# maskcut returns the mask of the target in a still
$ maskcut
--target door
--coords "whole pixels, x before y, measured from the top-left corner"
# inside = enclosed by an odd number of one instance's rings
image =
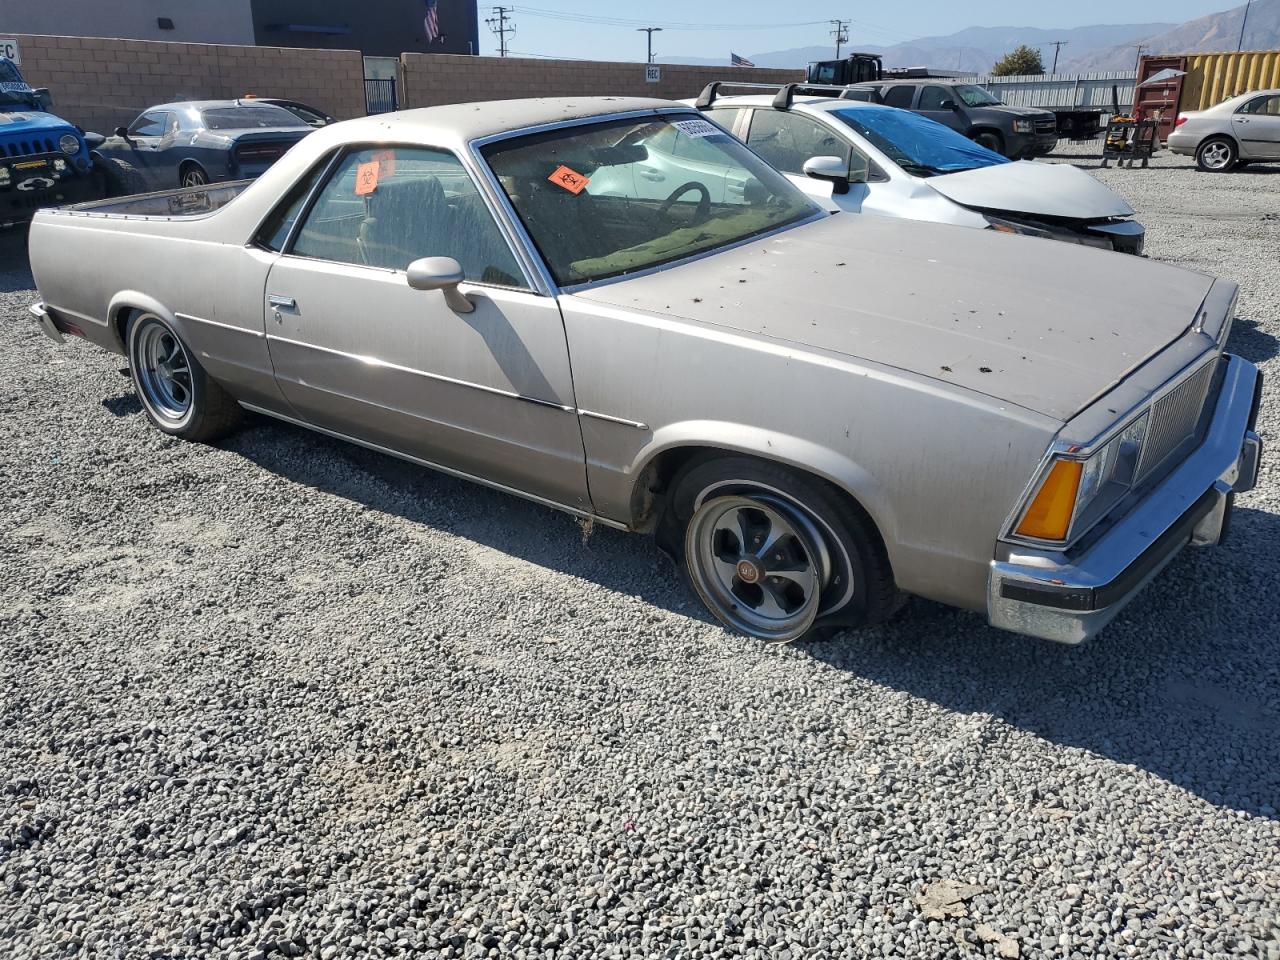
[[[961,133],[967,133],[969,125],[968,120],[960,110],[960,104],[955,91],[935,84],[922,87],[916,112]]]
[[[1240,145],[1241,157],[1248,159],[1280,159],[1280,94],[1271,94],[1257,97],[1245,103],[1232,118],[1233,130]]]
[[[162,147],[172,124],[171,114],[165,111],[147,111],[140,115],[128,129],[128,139],[112,138],[110,154],[130,164],[137,172],[148,189],[155,190],[179,186],[176,182],[170,183],[163,179],[163,156]]]
[[[353,149],[340,158],[269,273],[265,294],[267,340],[280,389],[296,413],[308,423],[560,504],[587,510],[585,460],[575,406],[563,320],[554,299],[533,292],[503,233],[460,160],[449,151],[412,147]],[[404,268],[417,259],[432,256],[452,257],[462,265],[465,281],[459,289],[475,304],[473,313],[454,312],[441,292],[410,289]]]
[[[747,144],[770,164],[783,173],[804,192],[818,199],[830,208],[860,213],[872,187],[867,181],[870,168],[868,158],[849,143],[840,133],[818,120],[796,112],[761,108],[752,111],[746,137]],[[847,192],[837,192],[831,182],[807,177],[802,170],[806,161],[819,156],[835,156],[842,160],[850,172]]]

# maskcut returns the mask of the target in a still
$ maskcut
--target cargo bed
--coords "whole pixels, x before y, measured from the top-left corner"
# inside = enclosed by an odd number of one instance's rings
[[[99,200],[60,208],[64,212],[89,215],[148,219],[155,218],[196,217],[211,213],[228,204],[243,192],[253,181],[242,180],[232,182],[185,188]]]

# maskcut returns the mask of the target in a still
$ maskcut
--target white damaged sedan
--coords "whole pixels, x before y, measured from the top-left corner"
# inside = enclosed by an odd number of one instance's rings
[[[694,104],[829,209],[972,227],[1059,240],[1132,254],[1142,254],[1146,228],[1133,219],[1134,211],[1123,199],[1086,172],[1067,164],[1010,160],[971,141],[947,126],[906,110],[834,97],[807,95],[808,87],[783,87],[776,96],[719,96],[713,83]]]

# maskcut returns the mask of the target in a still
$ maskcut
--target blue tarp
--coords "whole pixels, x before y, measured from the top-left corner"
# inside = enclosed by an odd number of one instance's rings
[[[917,174],[949,173],[1007,163],[1008,159],[975,143],[947,126],[910,112],[889,107],[863,106],[832,111],[835,115],[910,173]]]

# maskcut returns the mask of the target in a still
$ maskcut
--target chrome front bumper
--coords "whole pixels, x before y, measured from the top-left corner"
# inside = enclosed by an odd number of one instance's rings
[[[47,337],[57,344],[66,343],[63,334],[58,330],[44,305],[43,301],[38,301],[29,306],[28,311],[36,320]]]
[[[1078,644],[1100,632],[1186,545],[1209,546],[1219,544],[1225,532],[1234,494],[1252,489],[1258,478],[1262,445],[1254,430],[1262,377],[1255,366],[1237,357],[1230,357],[1205,442],[1133,509],[1082,552],[1069,554],[1009,545],[991,566],[988,583],[988,618],[993,627],[1068,644]]]

